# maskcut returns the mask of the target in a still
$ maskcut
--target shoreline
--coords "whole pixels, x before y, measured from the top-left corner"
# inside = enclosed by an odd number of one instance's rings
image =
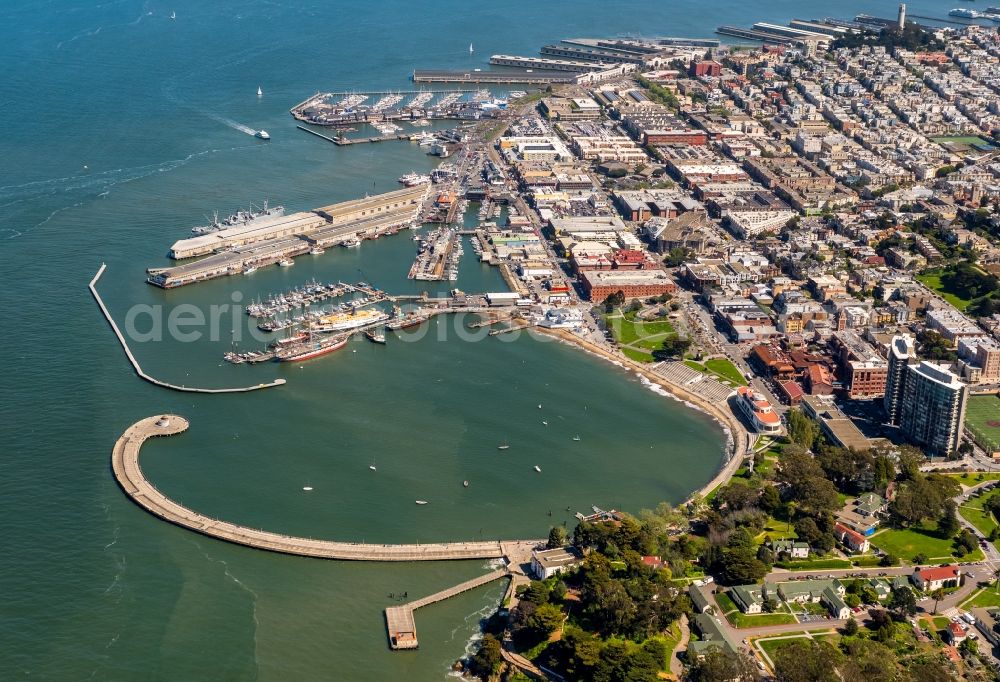
[[[726,447],[727,455],[718,471],[708,482],[691,493],[681,504],[689,503],[697,497],[704,497],[713,490],[731,479],[741,464],[748,450],[748,439],[749,433],[736,416],[699,396],[669,382],[663,377],[653,372],[647,367],[626,357],[612,352],[563,329],[533,327],[532,330],[551,337],[585,352],[595,355],[624,369],[635,373],[648,382],[663,389],[673,397],[695,410],[707,415],[719,424],[728,435]]]

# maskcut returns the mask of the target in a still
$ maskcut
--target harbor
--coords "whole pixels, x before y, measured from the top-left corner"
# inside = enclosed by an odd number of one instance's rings
[[[361,125],[385,126],[387,130],[398,129],[397,122],[420,123],[443,119],[458,120],[476,120],[493,115],[506,106],[506,100],[498,100],[487,90],[420,90],[412,91],[378,92],[336,92],[318,93],[294,106],[289,112],[298,121],[320,126],[345,127]]]

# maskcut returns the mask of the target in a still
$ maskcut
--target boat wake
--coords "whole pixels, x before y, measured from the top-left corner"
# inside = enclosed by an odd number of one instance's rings
[[[231,119],[209,111],[200,109],[195,110],[209,118],[240,132],[253,136],[257,133],[255,130],[249,127]]]
[[[74,202],[66,204],[50,212],[47,216],[32,225],[18,228],[0,226],[0,233],[6,233],[6,239],[17,238],[45,225],[59,214],[82,206],[89,198],[106,198],[114,187],[142,179],[155,174],[175,170],[200,157],[222,152],[256,149],[257,145],[242,145],[223,149],[215,148],[192,153],[183,158],[147,165],[74,175],[0,187],[0,209],[6,209],[23,204],[27,205],[44,198],[82,193],[86,195]]]

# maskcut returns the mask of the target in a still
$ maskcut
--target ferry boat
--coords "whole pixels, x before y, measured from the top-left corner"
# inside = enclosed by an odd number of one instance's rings
[[[747,386],[742,386],[737,389],[737,405],[758,432],[764,434],[778,434],[782,432],[782,425],[780,417],[773,409],[770,403],[764,396]]]
[[[304,361],[330,353],[344,347],[350,336],[346,335],[315,338],[300,344],[291,346],[276,352],[275,357],[278,362],[293,362]]]
[[[408,187],[413,187],[418,185],[431,183],[431,177],[428,175],[413,173],[411,172],[398,178],[398,182]]]
[[[950,10],[948,14],[951,16],[968,19],[977,19],[983,15],[975,10],[964,8],[957,8]]]
[[[389,320],[389,315],[381,310],[359,310],[359,311],[340,313],[322,317],[317,320],[315,331],[324,332],[344,331]]]
[[[270,140],[270,136],[268,132],[262,129],[255,132],[254,137],[263,140]]]

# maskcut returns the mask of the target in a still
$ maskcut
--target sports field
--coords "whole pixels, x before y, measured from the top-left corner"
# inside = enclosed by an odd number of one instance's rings
[[[977,443],[989,452],[1000,451],[1000,398],[992,395],[970,397],[967,405],[965,423],[966,427],[973,435]]]

